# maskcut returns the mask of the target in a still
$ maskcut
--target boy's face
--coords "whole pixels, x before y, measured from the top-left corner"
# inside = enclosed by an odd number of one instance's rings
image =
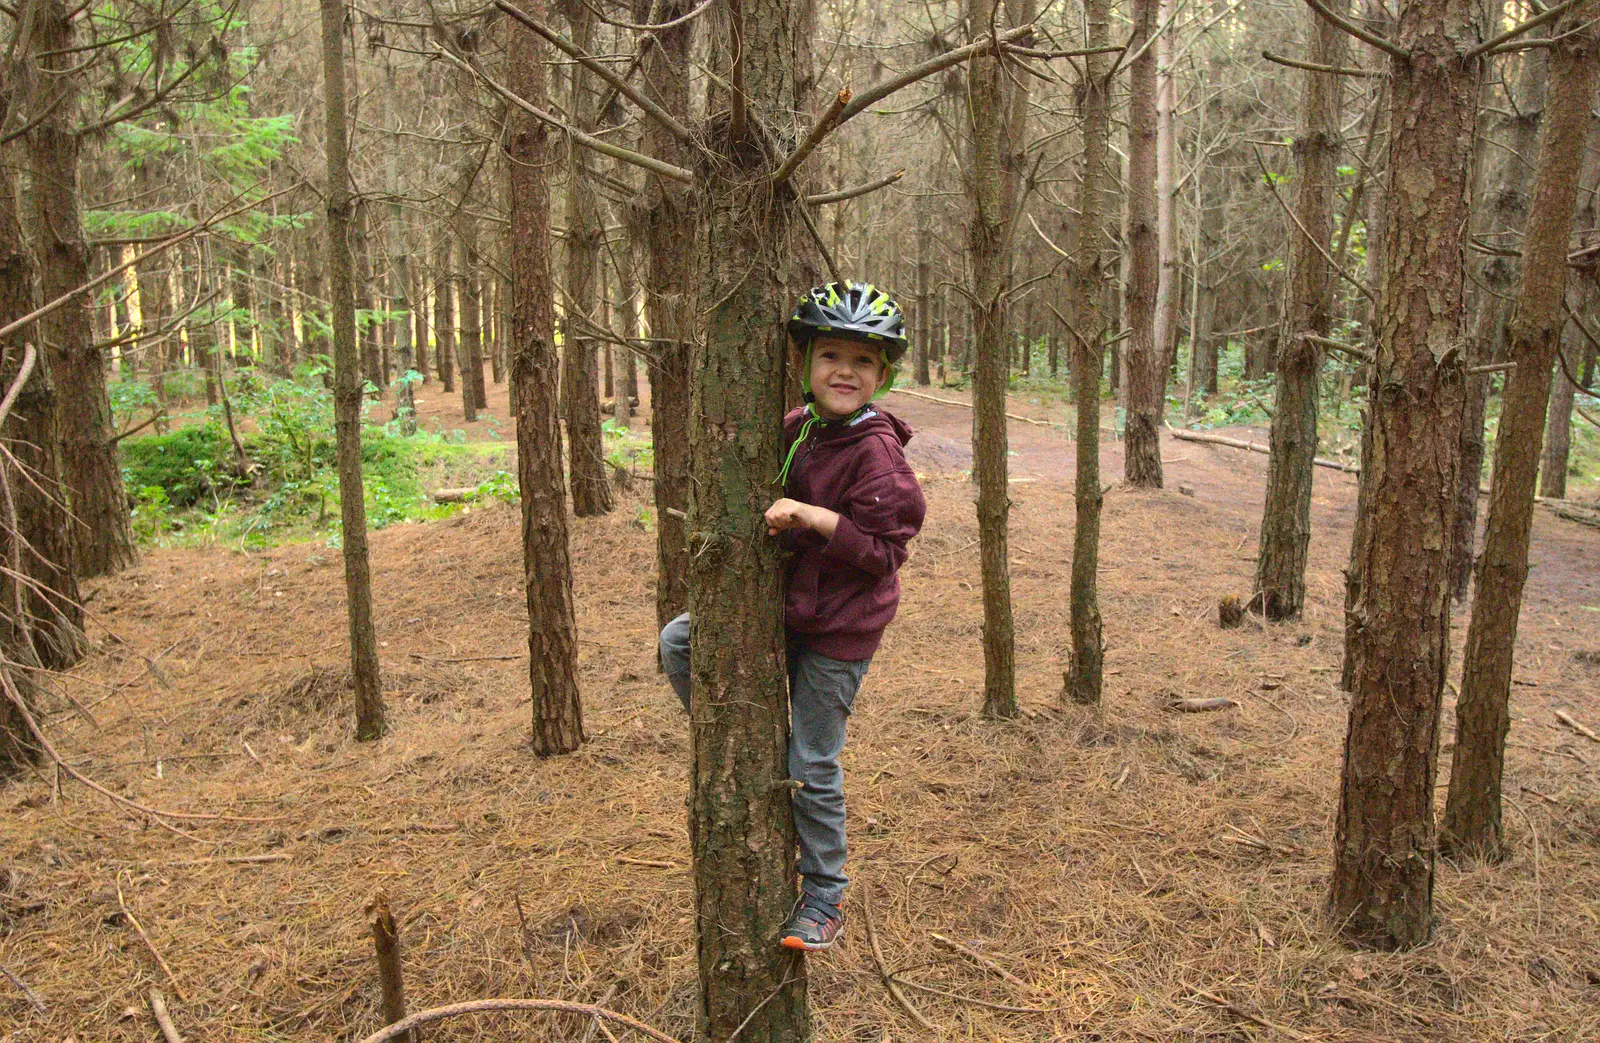
[[[819,335],[812,343],[810,354],[810,385],[816,411],[825,419],[834,420],[850,416],[870,401],[885,379],[881,351],[861,341]]]

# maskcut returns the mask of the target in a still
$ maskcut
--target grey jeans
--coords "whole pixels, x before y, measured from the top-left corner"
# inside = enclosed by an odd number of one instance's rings
[[[847,853],[842,767],[837,762],[846,740],[846,722],[871,660],[855,662],[835,660],[792,645],[788,654],[791,718],[788,758],[789,777],[804,784],[791,798],[800,853],[799,866],[805,892],[825,902],[839,906],[848,882],[844,869]],[[690,617],[686,612],[668,623],[659,636],[662,667],[687,712],[690,698]]]

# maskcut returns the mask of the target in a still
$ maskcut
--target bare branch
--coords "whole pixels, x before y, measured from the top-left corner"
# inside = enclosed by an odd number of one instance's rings
[[[1373,291],[1337,263],[1322,243],[1307,229],[1298,216],[1279,193],[1270,173],[1266,167],[1258,149],[1251,149],[1262,172],[1264,181],[1275,199],[1297,228],[1314,247],[1335,272],[1375,303],[1377,299]]]
[[[827,108],[817,120],[806,137],[784,161],[771,178],[776,185],[786,181],[804,160],[841,121],[842,114],[853,93],[847,88],[843,88],[836,95]]]
[[[1379,74],[1370,71],[1357,68],[1349,68],[1318,64],[1294,59],[1278,55],[1268,49],[1261,52],[1263,58],[1271,62],[1289,67],[1310,71],[1357,77],[1371,77]]]
[[[0,402],[0,426],[3,424],[21,391],[31,375],[37,359],[37,352],[33,343],[29,342],[24,345],[24,356],[17,377]]]
[[[1119,53],[1126,50],[1127,44],[1069,50],[1049,50],[1006,44],[1003,49],[1008,52],[1039,59],[1060,59],[1110,53]]]
[[[827,248],[809,212],[809,208],[802,204],[798,209],[799,213],[806,228],[828,268],[834,282],[843,285],[845,280],[835,259]]]
[[[676,1039],[640,1021],[596,1005],[556,1000],[520,999],[490,999],[463,1002],[416,1012],[365,1037],[358,1043],[383,1043],[409,1034],[413,1028],[458,1016],[498,1011],[550,1011],[577,1014],[610,1021],[631,1029],[658,1043],[680,1043]]]
[[[1373,354],[1365,349],[1354,345],[1350,345],[1333,339],[1307,333],[1301,333],[1300,337],[1305,341],[1346,354],[1369,363],[1375,360]]]
[[[1559,17],[1566,12],[1589,1],[1587,0],[1566,0],[1564,2],[1548,8],[1541,13],[1519,24],[1470,50],[1464,55],[1464,59],[1470,60],[1493,51],[1502,45],[1526,33]]]
[[[853,99],[845,108],[838,121],[838,125],[844,124],[868,108],[904,88],[988,50],[994,46],[993,38],[986,35],[974,42],[952,50],[909,69],[899,75],[870,88]],[[999,37],[999,42],[1004,45],[1029,37],[1035,29],[1032,23],[1003,32]]]
[[[812,205],[823,205],[841,202],[869,194],[895,183],[903,178],[906,171],[901,169],[885,177],[857,186],[849,187],[830,192],[808,195],[805,199],[806,203]]]
[[[711,7],[715,0],[705,0],[689,12],[675,19],[660,24],[643,24],[627,22],[607,15],[585,0],[585,5],[601,22],[636,32],[649,33],[670,29],[684,24],[698,17]]]
[[[594,73],[619,93],[631,101],[678,139],[687,143],[695,141],[693,132],[654,101],[579,48],[565,37],[540,23],[505,0],[495,0],[495,6]]]
[[[0,328],[0,341],[22,328],[56,311],[74,299],[103,285],[127,270],[177,245],[206,231],[215,225],[249,211],[300,188],[302,183],[297,183],[255,202],[218,214],[122,263],[110,268],[85,284],[67,292],[27,314]]]
[[[441,49],[434,52],[470,72],[497,94],[535,118],[567,135],[571,141],[597,152],[687,184],[693,184],[695,179],[691,171],[605,141],[570,126],[512,92],[472,64],[465,61],[448,50]]]
[[[1391,41],[1367,30],[1340,16],[1317,0],[1305,0],[1307,5],[1322,18],[1343,31],[1401,61],[1409,62],[1411,57],[1408,51]]]

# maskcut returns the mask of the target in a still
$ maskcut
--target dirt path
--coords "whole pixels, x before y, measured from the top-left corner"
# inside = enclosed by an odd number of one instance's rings
[[[1162,452],[1167,488],[1192,487],[1196,501],[1213,505],[1235,530],[1250,535],[1246,550],[1254,547],[1264,501],[1266,461],[1265,455],[1177,440],[1163,433]],[[1540,509],[1536,514],[1527,602],[1547,607],[1600,606],[1600,533]],[[917,431],[910,453],[917,464],[932,470],[965,470],[971,467],[971,410],[891,393],[887,405]],[[1347,559],[1354,516],[1357,481],[1355,476],[1319,467],[1313,484],[1311,563],[1341,569]],[[1043,428],[1013,420],[1009,425],[1012,479],[1056,481],[1071,486],[1075,472],[1075,446],[1067,429]],[[1103,481],[1120,483],[1123,464],[1122,443],[1103,440],[1101,461]],[[1008,411],[1068,425],[1073,422],[1070,410],[1041,408],[1013,398]],[[1269,435],[1265,428],[1237,427],[1217,430],[1217,434],[1267,444]],[[945,389],[915,389],[945,399],[966,401],[966,394]],[[1103,433],[1112,430],[1109,413],[1102,422]]]

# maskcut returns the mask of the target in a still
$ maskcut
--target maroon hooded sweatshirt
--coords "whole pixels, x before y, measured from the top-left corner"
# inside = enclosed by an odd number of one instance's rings
[[[908,555],[907,543],[920,529],[927,509],[920,486],[902,451],[913,435],[909,426],[873,404],[854,422],[814,423],[794,455],[785,487],[787,497],[837,512],[841,517],[831,540],[805,528],[784,531],[785,546],[793,552],[787,571],[785,622],[792,637],[817,654],[848,662],[870,659],[897,610],[900,590],[897,571]],[[785,450],[799,437],[806,413],[798,408],[785,417]]]

